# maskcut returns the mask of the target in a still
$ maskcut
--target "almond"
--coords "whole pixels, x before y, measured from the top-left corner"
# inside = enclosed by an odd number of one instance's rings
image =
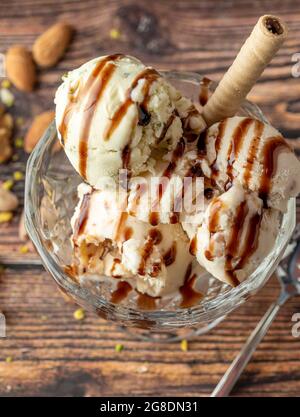
[[[11,139],[13,127],[13,119],[11,115],[7,113],[2,112],[1,107],[0,109],[0,163],[7,161],[11,156],[12,154]]]
[[[36,116],[33,121],[25,137],[24,142],[24,150],[28,153],[30,153],[38,142],[49,125],[53,120],[56,114],[52,111],[46,111]]]
[[[8,190],[4,189],[5,188],[0,187],[0,212],[9,212],[15,210],[18,206],[18,199],[13,193]]]
[[[32,59],[31,53],[23,46],[15,45],[8,49],[6,56],[6,69],[7,75],[9,79],[15,86],[17,88],[22,91],[29,92],[33,90],[36,79],[36,71],[34,63]]]
[[[40,66],[44,68],[54,66],[59,60],[63,55],[69,44],[72,36],[73,30],[71,26],[63,22],[59,22],[52,26],[41,35],[37,38],[33,46],[33,56],[36,63]]]

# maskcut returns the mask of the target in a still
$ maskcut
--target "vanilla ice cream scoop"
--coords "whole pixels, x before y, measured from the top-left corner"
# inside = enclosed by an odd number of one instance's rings
[[[278,130],[271,126],[253,118],[235,116],[224,120],[212,126],[205,132],[206,156],[203,160],[203,171],[213,180],[222,191],[226,190],[237,180],[247,189],[257,192],[259,197],[264,201],[265,206],[275,208],[281,211],[286,211],[288,199],[296,196],[300,191],[300,163],[296,156]]]
[[[172,150],[184,133],[197,135],[204,129],[205,122],[190,100],[184,97],[173,87],[153,68],[147,67],[135,58],[118,54],[97,58],[68,73],[55,95],[56,111],[56,121],[59,138],[72,165],[89,184],[97,188],[100,179],[105,176],[117,178],[120,168],[128,169],[133,176],[151,170],[155,162],[151,152],[156,148]]]
[[[124,210],[127,198],[125,194],[120,197],[109,188],[102,190],[94,190],[85,184],[80,184],[78,191],[80,199],[71,222],[73,230],[73,240],[81,265],[81,274],[104,274],[110,277],[121,279],[131,282],[138,291],[155,297],[173,293],[183,285],[190,266],[194,258],[189,252],[189,241],[180,224],[172,225],[161,224],[155,227],[139,220],[129,215]]]
[[[205,213],[204,220],[192,242],[193,249],[200,264],[215,277],[233,286],[237,286],[241,282],[250,276],[272,249],[279,229],[280,211],[273,209],[264,209],[262,200],[253,192],[245,190],[237,181],[229,190],[211,201]]]

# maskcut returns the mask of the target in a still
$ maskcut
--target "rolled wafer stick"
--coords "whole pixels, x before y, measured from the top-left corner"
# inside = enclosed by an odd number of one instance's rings
[[[287,35],[287,28],[283,22],[277,17],[269,15],[265,15],[260,18],[232,64],[221,80],[218,86],[203,109],[203,116],[206,122],[209,126],[227,117],[233,116],[237,111],[251,89],[266,67],[272,59],[282,44]]]

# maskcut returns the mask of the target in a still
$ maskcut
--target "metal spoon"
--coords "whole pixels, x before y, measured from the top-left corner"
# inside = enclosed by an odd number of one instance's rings
[[[276,316],[281,306],[292,297],[300,293],[300,224],[298,224],[294,232],[285,254],[287,254],[281,262],[276,271],[279,280],[281,285],[281,292],[276,302],[271,305],[250,336],[246,343],[236,358],[226,372],[212,393],[210,397],[224,397],[229,395],[232,389],[251,358],[258,345],[266,334],[269,328]]]

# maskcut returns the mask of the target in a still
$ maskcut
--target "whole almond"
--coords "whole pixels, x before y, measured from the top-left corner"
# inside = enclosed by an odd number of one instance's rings
[[[24,46],[14,45],[7,50],[6,57],[6,69],[7,75],[9,79],[15,86],[17,88],[22,91],[29,92],[33,90],[36,79],[36,69],[31,54]]]
[[[48,29],[41,35],[37,38],[33,46],[33,56],[35,61],[39,66],[44,67],[50,67],[55,65],[63,55],[69,44],[72,36],[73,30],[71,26],[63,22],[59,22],[52,26]]]
[[[24,142],[24,150],[28,153],[30,153],[38,142],[49,125],[53,120],[56,114],[52,111],[46,111],[36,116],[33,121],[25,137]]]
[[[0,211],[7,212],[15,210],[18,206],[18,199],[12,192],[1,187],[0,188]]]

